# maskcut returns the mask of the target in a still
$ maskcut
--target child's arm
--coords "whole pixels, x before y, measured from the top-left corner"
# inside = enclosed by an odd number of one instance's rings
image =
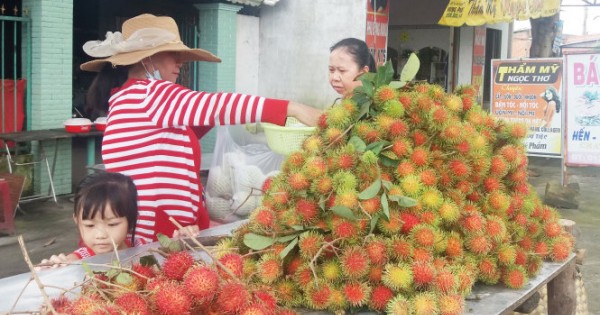
[[[36,271],[45,269],[61,267],[65,265],[76,261],[80,259],[73,253],[66,255],[62,253],[57,255],[53,255],[47,259],[43,259],[40,264],[38,264],[35,268]]]

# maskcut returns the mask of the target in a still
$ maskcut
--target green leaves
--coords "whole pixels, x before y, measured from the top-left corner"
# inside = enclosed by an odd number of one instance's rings
[[[244,235],[244,239],[243,241],[245,245],[252,249],[257,250],[261,250],[266,248],[274,244],[275,242],[275,238],[260,235],[253,233],[248,233]]]
[[[359,194],[359,199],[363,200],[370,199],[376,196],[377,196],[377,194],[381,189],[381,180],[377,178],[372,184]]]
[[[394,88],[398,89],[406,85],[406,84],[414,79],[420,67],[420,61],[415,53],[411,53],[407,62],[403,68],[401,72],[399,81],[392,81],[389,85]]]
[[[157,237],[157,238],[159,242],[162,247],[164,252],[168,253],[177,252],[182,250],[182,246],[181,245],[178,241],[174,240],[173,240],[165,235],[158,232]]]
[[[412,198],[404,196],[390,196],[389,199],[396,202],[402,207],[412,207],[417,205],[418,204],[416,200]]]
[[[358,219],[356,217],[350,208],[344,206],[338,205],[331,208],[330,209],[331,211],[340,216],[350,220],[354,220]]]

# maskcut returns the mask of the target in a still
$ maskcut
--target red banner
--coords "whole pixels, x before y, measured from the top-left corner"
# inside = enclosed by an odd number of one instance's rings
[[[367,0],[367,11],[366,32],[366,36],[365,40],[370,51],[374,58],[377,65],[385,64],[386,58],[388,31],[389,9],[389,1],[385,0]]]

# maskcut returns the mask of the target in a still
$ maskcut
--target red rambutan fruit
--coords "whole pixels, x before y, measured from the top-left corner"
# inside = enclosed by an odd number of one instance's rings
[[[469,237],[468,237],[466,241],[466,247],[472,252],[479,255],[483,255],[488,253],[491,249],[492,248],[492,244],[488,237],[484,235],[474,235]]]
[[[372,215],[378,212],[381,208],[381,202],[379,197],[375,197],[373,198],[361,201],[361,208],[366,212]]]
[[[402,137],[406,136],[408,133],[409,128],[407,124],[402,120],[398,119],[393,121],[389,127],[388,131],[391,138]]]
[[[231,272],[234,276],[238,278],[242,277],[243,273],[244,264],[243,263],[243,259],[241,255],[236,253],[226,253],[218,259],[221,264]],[[231,278],[228,274],[219,267],[219,272],[221,276],[227,278]]]
[[[388,260],[388,244],[387,239],[383,238],[370,238],[364,246],[370,261],[374,264],[379,265],[385,264]]]
[[[454,175],[457,178],[464,178],[466,177],[470,174],[471,170],[469,166],[463,161],[458,159],[453,159],[449,161],[448,166],[449,170],[453,176]]]
[[[406,160],[400,162],[396,168],[396,172],[399,176],[399,178],[402,178],[411,175],[415,173],[416,168],[413,162]]]
[[[361,306],[367,303],[370,298],[371,288],[367,285],[365,283],[352,281],[354,282],[345,283],[342,288],[344,295],[349,304],[353,306]]]
[[[235,314],[239,312],[245,308],[250,302],[252,297],[251,296],[244,284],[237,282],[226,282],[221,285],[221,289],[218,294],[215,301],[216,307],[222,314]]]
[[[299,239],[298,244],[301,256],[308,259],[312,259],[317,253],[324,243],[324,239],[322,234],[315,232],[310,231],[302,234]]]
[[[560,235],[563,230],[559,223],[557,221],[554,221],[550,222],[546,222],[543,227],[545,235],[550,238],[556,237]]]
[[[283,268],[281,260],[276,256],[271,254],[267,254],[262,256],[259,261],[257,265],[257,271],[258,277],[262,282],[267,283],[272,283],[279,279],[279,278],[283,273]]]
[[[292,173],[288,176],[288,180],[287,182],[292,189],[296,191],[300,191],[308,189],[310,185],[310,182],[306,175],[302,173],[298,172],[294,173]]]
[[[441,269],[443,270],[438,270],[435,276],[433,287],[437,290],[443,293],[455,293],[458,283],[455,275],[451,271],[446,269]]]
[[[367,255],[362,248],[358,247],[347,247],[342,254],[340,261],[344,273],[348,278],[353,279],[357,279],[362,277],[366,275],[370,268],[370,261]]]
[[[415,146],[419,146],[424,144],[427,140],[428,138],[428,136],[426,132],[422,130],[416,129],[413,133],[413,139]]]
[[[310,308],[321,310],[327,308],[330,303],[332,292],[330,285],[324,282],[312,281],[314,282],[309,283],[304,292],[306,302]]]
[[[452,235],[447,238],[447,245],[445,251],[448,256],[452,258],[457,258],[462,256],[463,254],[463,244],[459,236],[457,235]]]
[[[437,184],[438,178],[436,172],[432,169],[426,169],[421,172],[420,172],[419,176],[421,180],[422,183],[427,186],[434,186]]]
[[[311,201],[303,199],[299,199],[296,203],[296,211],[301,217],[304,221],[310,223],[310,222],[314,222],[317,218],[319,213],[319,205]]]
[[[162,266],[162,272],[167,278],[180,281],[188,270],[194,263],[194,259],[190,253],[186,251],[182,251],[170,254],[165,260]]]
[[[411,160],[416,166],[421,167],[426,165],[429,163],[430,157],[429,151],[422,147],[415,147],[411,155]]]
[[[142,296],[135,292],[129,292],[121,295],[114,300],[114,304],[120,308],[120,310],[126,314],[131,314],[148,315],[152,314],[147,302]]]
[[[413,227],[410,233],[410,238],[414,241],[416,245],[423,247],[430,247],[434,245],[435,239],[435,234],[433,229],[429,225],[423,224],[418,224]]]
[[[384,311],[388,303],[395,295],[391,289],[384,285],[376,285],[372,290],[370,299],[368,303],[369,308],[373,309],[377,311]]]
[[[428,286],[433,282],[435,275],[435,270],[430,263],[420,262],[416,262],[411,265],[412,275],[413,273],[413,279],[414,283],[417,288],[424,288]]]
[[[410,144],[406,139],[400,138],[401,139],[396,139],[392,144],[392,145],[390,149],[398,158],[401,158],[408,155],[411,149],[411,145]]]
[[[420,222],[419,218],[415,215],[411,213],[407,212],[401,212],[400,215],[400,219],[402,223],[401,233],[408,234],[412,230],[414,226],[420,223]]]
[[[183,278],[183,283],[188,293],[193,297],[195,302],[202,304],[212,300],[219,288],[220,280],[217,272],[213,269],[207,266],[198,266],[190,269]]]
[[[390,242],[390,248],[392,256],[400,261],[406,261],[413,256],[413,243],[404,237],[394,236]]]
[[[558,262],[566,260],[569,256],[572,250],[572,245],[569,239],[563,237],[559,237],[551,242],[550,249],[550,256],[553,261],[558,261]]]
[[[502,280],[509,288],[518,289],[524,287],[528,280],[527,278],[527,274],[523,267],[519,266],[513,266],[504,271],[502,276]]]
[[[483,257],[478,265],[479,273],[479,279],[487,284],[493,284],[497,283],[501,275],[498,266],[496,258],[487,257]]]
[[[176,315],[177,314],[190,314],[192,305],[192,301],[185,288],[180,284],[173,282],[166,282],[155,291],[153,295],[154,304],[158,312],[162,314]]]

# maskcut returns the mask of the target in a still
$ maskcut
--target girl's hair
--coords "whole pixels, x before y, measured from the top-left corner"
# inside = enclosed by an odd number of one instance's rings
[[[376,67],[374,59],[369,50],[367,44],[363,41],[359,39],[355,38],[345,38],[335,44],[330,48],[330,52],[340,48],[344,49],[352,56],[354,61],[359,67],[359,69],[365,66],[369,66],[369,72],[376,72]]]
[[[549,99],[548,100],[544,94],[544,99],[549,102],[552,101],[554,101],[556,105],[555,108],[556,113],[559,113],[560,111],[561,103],[560,98],[556,89],[552,86],[548,86],[545,91],[546,92],[550,92],[552,95],[553,96]]]
[[[86,94],[86,111],[88,114],[90,119],[94,120],[95,118],[107,115],[109,106],[108,103],[112,90],[123,85],[127,81],[128,75],[128,67],[119,66],[113,68],[111,64],[106,64],[93,80]]]
[[[103,220],[105,217],[104,209],[109,205],[116,217],[126,217],[128,225],[128,231],[132,237],[132,245],[135,231],[138,214],[137,199],[137,190],[132,180],[128,176],[118,173],[107,172],[101,171],[87,176],[79,183],[74,200],[75,205],[74,212],[76,219],[80,217],[85,220],[91,219],[99,212]]]

